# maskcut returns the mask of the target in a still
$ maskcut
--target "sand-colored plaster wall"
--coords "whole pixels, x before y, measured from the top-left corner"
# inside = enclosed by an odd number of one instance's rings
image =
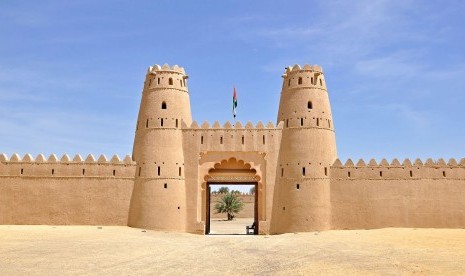
[[[97,161],[90,155],[85,161],[77,155],[72,161],[65,155],[59,162],[54,154],[47,160],[40,154],[35,160],[28,155],[21,159],[16,154],[9,160],[3,155],[0,164],[0,224],[36,224],[59,225],[127,225],[130,199],[133,187],[135,166],[128,156],[123,162],[116,156],[109,161],[103,156]]]
[[[452,160],[447,164],[442,160],[435,162],[429,160],[424,164],[418,160],[413,164],[407,160],[401,165],[396,159],[390,165],[385,159],[378,165],[373,159],[367,166],[362,160],[355,165],[349,160],[344,167],[338,160],[331,169],[331,189],[332,229],[365,229],[389,227],[420,227],[443,228],[458,228],[465,227],[465,167]]]

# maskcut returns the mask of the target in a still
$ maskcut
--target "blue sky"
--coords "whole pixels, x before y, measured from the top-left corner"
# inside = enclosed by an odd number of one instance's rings
[[[465,158],[465,119],[463,108],[465,101],[465,1],[417,1],[413,0],[371,1],[120,1],[0,1],[0,153],[63,154],[130,154],[145,73],[149,65],[166,63],[183,65],[189,75],[189,85],[193,118],[199,122],[231,121],[232,86],[238,87],[238,117],[243,122],[276,121],[282,73],[287,65],[310,63],[323,65],[331,100],[340,159],[377,158]]]

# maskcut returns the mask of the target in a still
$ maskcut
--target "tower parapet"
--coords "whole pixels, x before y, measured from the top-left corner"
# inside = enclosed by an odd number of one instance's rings
[[[293,67],[287,67],[283,77],[283,83],[278,114],[278,123],[283,121],[283,128],[278,162],[271,228],[272,233],[299,232],[329,229],[331,220],[330,189],[329,169],[337,157],[334,128],[330,104],[323,72],[320,66],[303,65],[305,66],[294,65]]]
[[[182,136],[182,123],[190,125],[192,121],[189,96],[187,84],[187,76],[183,68],[176,65],[171,67],[166,64],[162,66],[156,65],[148,68],[144,85],[136,129],[133,151],[133,158],[137,165],[136,168],[134,188],[131,203],[128,226],[161,230],[184,231],[186,218],[186,199],[184,171],[184,160]]]

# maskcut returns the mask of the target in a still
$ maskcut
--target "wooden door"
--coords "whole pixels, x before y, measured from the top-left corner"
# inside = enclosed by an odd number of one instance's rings
[[[210,234],[210,215],[211,193],[211,189],[210,185],[207,184],[206,197],[206,209],[205,230],[205,234]]]

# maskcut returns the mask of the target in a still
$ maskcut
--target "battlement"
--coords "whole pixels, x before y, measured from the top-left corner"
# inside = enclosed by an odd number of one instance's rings
[[[149,67],[147,71],[147,74],[155,74],[159,72],[174,72],[185,75],[185,71],[183,67],[179,67],[178,65],[174,65],[171,67],[167,64],[165,64],[161,66],[157,64],[154,65]]]
[[[222,125],[217,120],[211,127],[208,122],[204,122],[200,127],[195,120],[189,127],[183,122],[182,128],[185,148],[191,149],[195,147],[197,151],[225,151],[230,152],[235,151],[239,152],[252,151],[266,152],[275,150],[280,141],[283,124],[282,122],[276,126],[270,122],[265,125],[260,121],[255,125],[251,122],[246,123],[244,127],[241,122],[237,122],[233,125],[230,121]]]
[[[25,177],[109,177],[130,178],[134,177],[135,163],[128,154],[123,160],[116,154],[109,160],[103,153],[97,160],[91,153],[84,159],[77,153],[72,160],[66,153],[60,159],[53,153],[47,158],[41,153],[35,159],[28,153],[22,158],[16,153],[9,158],[6,154],[0,154],[0,177],[8,177],[12,176]]]
[[[382,159],[379,163],[374,159],[371,159],[367,164],[362,158],[355,164],[350,158],[343,164],[338,158],[331,167],[332,178],[363,179],[381,179],[385,178],[398,179],[439,179],[444,178],[465,179],[465,158],[462,158],[459,163],[453,158],[446,163],[444,159],[440,158],[435,162],[431,157],[424,162],[420,159],[415,159],[413,162],[409,159],[405,159],[401,164],[398,159],[394,159],[389,163],[386,159]]]
[[[313,66],[306,64],[302,67],[297,64],[292,67],[290,66],[286,67],[284,74],[282,75],[283,81],[282,92],[291,91],[304,88],[319,89],[326,90],[326,85],[322,68],[317,65],[313,65]]]
[[[285,68],[285,72],[283,76],[283,77],[293,74],[297,72],[307,71],[308,72],[312,72],[316,73],[323,74],[322,66],[316,65],[311,66],[313,65],[305,64],[302,68],[300,65],[296,64],[293,67],[289,66]]]
[[[188,126],[183,122],[182,125],[183,130],[230,130],[234,129],[257,130],[268,130],[283,129],[283,123],[281,122],[276,126],[271,122],[267,122],[266,126],[260,121],[254,126],[252,122],[248,121],[244,127],[240,121],[239,121],[234,124],[228,121],[222,126],[219,121],[215,121],[211,127],[209,122],[205,121],[201,126],[194,120],[190,126]]]

